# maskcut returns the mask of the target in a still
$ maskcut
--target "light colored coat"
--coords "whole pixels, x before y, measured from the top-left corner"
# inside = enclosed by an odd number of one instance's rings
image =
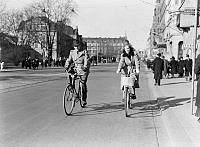
[[[90,64],[89,60],[89,56],[86,50],[80,51],[79,52],[76,48],[75,50],[71,50],[70,53],[69,57],[68,58],[65,63],[65,68],[67,68],[71,65],[70,64],[74,62],[75,66],[75,69],[78,75],[83,75],[89,73]],[[85,68],[89,69],[87,71],[83,71],[84,67]]]
[[[131,69],[135,69],[137,74],[138,72],[139,74],[139,62],[137,57],[135,56],[131,56],[131,60],[127,57],[122,54],[118,65],[118,71],[121,71],[121,77],[129,76],[128,75],[132,73]],[[121,82],[121,88],[123,91],[123,86]],[[137,77],[135,76],[134,76],[135,78]]]
[[[136,56],[131,56],[131,60],[127,57],[122,54],[118,65],[118,70],[121,71],[123,77],[124,76],[125,76],[129,74],[130,73],[130,69],[133,67],[135,70],[136,68],[136,73],[139,73],[139,62]]]

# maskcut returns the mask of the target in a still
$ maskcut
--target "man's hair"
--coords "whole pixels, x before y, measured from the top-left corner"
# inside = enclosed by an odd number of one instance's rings
[[[125,42],[129,44],[129,42],[126,38]]]

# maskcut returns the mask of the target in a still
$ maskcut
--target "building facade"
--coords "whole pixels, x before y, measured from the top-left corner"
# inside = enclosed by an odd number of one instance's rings
[[[102,58],[107,59],[108,61],[113,59],[119,60],[119,57],[121,53],[122,48],[123,49],[126,38],[127,37],[121,37],[117,38],[83,38],[83,41],[87,42],[87,49],[91,57],[93,56],[98,58],[99,61]]]
[[[147,49],[149,49],[150,55],[148,56],[155,56],[158,52],[163,54],[166,58],[166,59],[170,59],[173,55],[177,60],[180,57],[185,57],[186,53],[191,55],[192,42],[194,33],[192,26],[194,26],[194,12],[193,14],[189,14],[186,9],[193,10],[194,10],[194,3],[196,3],[192,0],[157,0],[154,12],[152,27],[151,26],[150,34],[147,45]]]
[[[180,10],[181,12],[179,18],[179,26],[183,31],[183,56],[185,57],[186,54],[190,54],[188,55],[192,56],[192,51],[194,47],[193,45],[194,45],[195,32],[194,28],[195,18],[195,13],[196,1],[192,0],[185,0]],[[197,56],[200,52],[199,49],[200,45],[199,41],[197,41]],[[200,35],[200,31],[198,26],[197,35],[198,36]],[[200,1],[198,7],[200,8]],[[199,17],[198,20],[200,19]],[[198,25],[199,27],[199,22]]]
[[[62,58],[67,57],[69,53],[69,51],[72,47],[73,41],[74,31],[72,27],[62,24],[62,22],[54,22],[50,20],[46,17],[42,16],[43,17],[34,17],[28,20],[24,21],[21,22],[18,29],[20,35],[19,42],[21,44],[29,45],[43,56],[43,58],[49,58],[50,56],[50,59],[56,60],[61,57]]]
[[[180,8],[182,7],[183,3],[183,1],[179,0],[166,0],[165,17],[165,25],[164,34],[165,42],[167,47],[165,52],[163,54],[167,57],[165,58],[169,59],[173,56],[176,58],[174,59],[178,59],[178,58],[183,56],[183,30],[179,27],[178,26],[178,21],[180,13]]]

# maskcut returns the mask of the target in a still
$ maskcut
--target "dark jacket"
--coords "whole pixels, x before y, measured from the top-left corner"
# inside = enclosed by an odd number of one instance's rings
[[[173,60],[170,61],[171,73],[172,74],[176,74],[177,72],[177,61],[173,59]]]
[[[189,76],[189,73],[192,74],[192,59],[188,59],[190,60],[186,59],[185,62],[185,76]]]
[[[153,67],[154,75],[154,79],[162,79],[162,72],[164,69],[164,62],[161,58],[157,57],[156,57],[153,62]]]
[[[194,70],[194,72],[197,76],[198,81],[197,84],[197,90],[196,97],[196,101],[195,105],[199,107],[200,107],[200,76],[199,78],[200,74],[200,53],[197,58]]]
[[[178,63],[178,73],[184,73],[184,68],[185,64],[184,60],[180,60]]]

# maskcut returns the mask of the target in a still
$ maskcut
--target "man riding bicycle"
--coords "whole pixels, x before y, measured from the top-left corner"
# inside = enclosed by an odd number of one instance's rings
[[[71,84],[73,79],[72,80],[72,75],[74,75],[79,76],[82,84],[83,95],[82,97],[83,105],[84,107],[87,103],[86,98],[87,100],[87,80],[89,73],[90,64],[89,60],[89,56],[86,49],[87,48],[86,45],[81,44],[81,43],[77,41],[79,40],[75,40],[74,43],[74,50],[71,50],[68,58],[65,63],[65,67],[66,71],[69,73],[69,84]]]

